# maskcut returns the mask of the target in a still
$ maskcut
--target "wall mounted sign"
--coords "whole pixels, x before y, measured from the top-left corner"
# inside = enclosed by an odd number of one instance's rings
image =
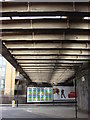
[[[27,87],[27,100],[28,104],[30,102],[52,102],[53,101],[52,97],[53,99],[53,95],[52,88],[50,87]]]

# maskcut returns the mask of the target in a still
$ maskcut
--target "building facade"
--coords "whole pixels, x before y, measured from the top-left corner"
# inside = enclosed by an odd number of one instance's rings
[[[18,93],[18,98],[19,96],[20,100],[19,99],[20,103],[25,103],[26,101],[26,87],[25,83],[26,85],[26,80],[24,80],[23,76],[17,71],[16,70],[4,57],[3,58],[1,54],[0,57],[0,95],[2,99],[2,101],[1,99],[2,103],[11,103],[12,99],[15,98],[16,100],[17,96]],[[19,80],[19,85],[17,85],[17,84]],[[21,76],[23,77],[20,77]]]
[[[6,67],[6,61],[0,54],[0,93],[3,94],[4,94],[5,88],[5,79]]]
[[[11,100],[12,97],[14,97],[15,81],[15,69],[4,57],[3,58],[1,54],[0,56],[0,94],[2,98],[2,103],[7,103],[7,101]]]

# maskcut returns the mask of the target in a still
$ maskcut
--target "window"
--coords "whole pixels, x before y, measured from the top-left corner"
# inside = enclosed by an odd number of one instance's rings
[[[5,58],[3,58],[0,54],[0,90],[4,90],[5,86],[5,78],[6,66],[6,62]]]

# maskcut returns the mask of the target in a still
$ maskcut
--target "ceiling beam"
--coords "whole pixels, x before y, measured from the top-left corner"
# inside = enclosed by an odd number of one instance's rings
[[[49,39],[44,40],[46,39],[43,40],[39,40],[35,39],[31,40],[32,39],[28,40],[19,40],[18,38],[18,41],[14,39],[11,40],[10,39],[4,40],[1,41],[7,44],[17,44],[15,45],[19,44],[23,45],[21,44],[26,44],[30,43],[28,44],[33,43],[52,43],[50,42],[55,43],[83,43],[81,44],[86,43],[90,43],[90,40],[85,40],[87,39],[83,40],[84,39],[80,40],[82,39],[78,40],[80,39],[76,40],[73,40],[69,39],[71,40],[67,39],[69,40],[63,39],[64,40],[59,39],[53,40],[52,38],[51,40]]]
[[[55,60],[60,59],[89,59],[90,57],[90,55],[85,56],[81,56],[77,55],[78,56],[72,55],[74,56],[70,55],[72,56],[69,55],[65,56],[56,54],[58,55],[55,56],[47,56],[49,55],[45,56],[26,56],[28,57],[22,56],[14,56],[16,60],[31,60],[38,59],[36,60],[40,59],[42,60],[45,59],[47,60],[52,59],[57,59]],[[57,57],[58,56],[58,59]]]
[[[36,49],[34,48],[39,49],[40,47],[40,49],[44,48],[42,49],[46,48],[44,49],[50,49],[48,48],[52,49],[56,48],[54,49],[58,48],[62,49],[60,48],[70,48],[74,49],[72,48],[78,49],[78,48],[82,49],[86,48],[85,49],[87,48],[88,49],[90,45],[90,44],[86,43],[71,43],[67,44],[69,43],[65,43],[59,42],[61,43],[48,43],[50,44],[46,43],[32,43],[28,44],[30,43],[24,44],[25,43],[21,44],[18,43],[18,45],[16,44],[4,44],[6,45],[8,49],[34,49],[32,48]]]
[[[84,34],[82,33],[86,34],[84,33],[89,34],[90,30],[90,29],[79,29],[75,28],[77,29],[73,28],[40,28],[36,29],[38,28],[34,29],[25,29],[21,28],[23,29],[17,28],[19,29],[0,29],[1,32],[3,33],[10,33],[11,34],[15,32],[18,33],[19,32],[23,34],[25,32],[29,32],[29,34],[34,32],[35,34],[39,33],[37,34],[44,34],[42,33],[49,34],[47,33],[52,34],[50,33],[54,34],[52,33],[56,34],[54,33],[60,33],[58,34],[65,32],[66,34],[69,33],[73,33]],[[1,31],[1,30],[2,30],[3,31]]]
[[[60,19],[56,18],[50,19],[51,18],[39,19],[31,19],[33,18],[29,19],[25,18],[27,19],[21,19],[23,20],[19,19],[15,19],[11,20],[13,19],[8,20],[0,20],[1,21],[2,21],[2,24],[11,24],[15,23],[14,24],[19,23],[23,24],[21,23],[29,23],[29,25],[32,20],[32,23],[41,23],[39,22],[44,23],[53,23],[51,22],[56,23],[58,22],[61,23],[59,22],[63,23],[67,23],[67,19]],[[69,20],[70,25],[71,24],[76,23],[80,23],[81,25],[81,23],[85,24],[86,23],[90,23],[90,21],[89,21],[85,19],[84,19],[80,18],[82,19],[77,19]]]
[[[16,2],[15,1],[13,5],[13,2],[4,2],[2,3],[3,9],[3,13],[4,11],[8,11],[13,12],[13,11],[17,12],[15,11],[19,12],[23,10],[23,12],[27,12],[28,11],[33,12],[33,11],[37,12],[48,11],[65,11],[63,10],[68,11],[72,11],[76,10],[77,12],[81,12],[81,11],[85,12],[89,10],[88,9],[89,1],[88,3],[87,0],[86,1],[86,2],[78,2],[80,1],[76,2],[72,2],[74,1],[67,3],[69,2],[56,2],[58,1],[54,2],[56,1],[52,2],[35,2],[32,0],[29,2],[27,1],[29,0],[24,1],[26,2],[19,2],[21,1]]]
[[[9,3],[5,2],[7,3],[2,3],[3,8],[0,12],[2,15],[2,17],[8,17],[11,19],[2,21],[2,29],[0,29],[1,36],[3,43],[4,47],[6,47],[7,53],[3,51],[7,59],[13,64],[13,60],[14,62],[14,66],[20,70],[27,78],[32,78],[32,81],[37,80],[35,81],[40,81],[42,82],[44,80],[50,82],[49,80],[60,82],[61,80],[65,80],[74,74],[74,70],[70,71],[71,70],[81,66],[86,62],[88,62],[90,54],[89,55],[90,47],[90,40],[88,40],[89,36],[90,30],[88,26],[90,22],[89,20],[84,20],[83,16],[84,17],[90,17],[90,13],[88,10],[88,3],[83,3],[79,4],[74,2],[68,3],[36,3],[27,2],[23,3],[18,2],[14,4],[14,3],[11,2]],[[59,18],[60,19],[47,19],[49,18],[41,19],[40,17],[40,20],[36,18],[36,20],[31,19],[27,20],[28,19],[22,20],[13,20],[13,18],[11,18],[16,16],[25,17],[34,17],[43,16],[41,17],[50,16],[67,16],[63,19]],[[47,57],[45,56],[56,56],[54,57]],[[39,56],[35,58],[34,59],[35,56]],[[32,58],[29,57],[31,56]],[[70,68],[69,70],[67,69]]]
[[[25,16],[33,16],[31,17],[40,16],[67,16],[71,18],[83,18],[84,16],[88,16],[89,17],[90,16],[90,12],[83,12],[69,11],[54,11],[40,12],[20,12],[16,11],[18,12],[0,12],[0,15],[1,13],[3,17],[7,17],[20,16],[20,17]]]
[[[7,49],[5,45],[3,44],[1,43],[1,39],[0,41],[0,44],[2,44],[2,55],[5,59],[6,57],[6,60],[10,62],[23,76],[30,82],[31,82],[31,81],[30,77],[26,74],[22,68],[17,62],[15,59]]]
[[[52,71],[52,67],[50,70],[50,68],[48,69],[23,69],[26,71],[37,71],[41,70],[42,71]],[[58,69],[56,70],[61,72],[65,70],[66,69],[60,69],[56,68]],[[71,69],[71,71],[75,71],[73,70]],[[70,69],[69,68],[69,70],[70,70]]]
[[[55,2],[33,2],[33,0],[31,0],[29,3],[28,0],[24,1],[26,2],[14,2],[14,5],[13,2],[3,2],[2,4],[3,8],[3,12],[7,11],[8,12],[14,12],[12,11],[19,12],[23,12],[21,11],[26,12],[38,12],[47,11],[45,12],[49,11],[53,11],[51,12],[56,11],[70,11],[68,12],[73,11],[77,10],[75,11],[79,12],[83,12],[81,11],[85,12],[89,10],[88,9],[89,2],[72,2],[74,1],[67,3],[69,2],[57,2],[58,0]]]
[[[51,68],[55,66],[56,65],[49,65],[45,64],[47,65],[43,64],[45,65],[32,65],[26,66],[22,66],[22,68],[28,68],[26,69],[31,68],[37,67],[36,68],[40,67],[41,68],[50,67]],[[61,69],[65,68],[69,69],[73,69],[77,67],[78,66],[65,66],[57,65],[57,67],[59,67]]]
[[[90,40],[88,38],[90,37],[89,32],[82,31],[80,34],[78,30],[78,33],[77,30],[75,34],[75,32],[64,33],[66,32],[59,32],[55,33],[55,30],[53,33],[50,29],[50,34],[48,30],[48,34],[46,30],[45,32],[41,34],[42,33],[28,32],[30,31],[26,32],[15,32],[11,33],[13,32],[2,33],[2,40],[6,41],[13,40],[11,41],[16,40],[16,41],[20,40],[24,40],[33,41],[31,42],[35,41],[33,42],[38,41],[44,41],[42,40],[46,41],[59,40],[74,40],[79,41],[79,40],[83,41],[87,40],[85,41]]]
[[[50,69],[48,70],[55,68],[53,67],[45,67],[47,68],[43,67],[39,67],[33,68],[34,67],[25,68],[23,67],[24,70],[28,70],[37,69],[42,69],[40,70],[45,69],[45,70]],[[61,68],[57,67],[56,69],[59,69],[62,70],[66,68]],[[72,68],[67,68],[72,70],[74,69]]]
[[[16,51],[21,51],[34,50],[34,51],[41,50],[48,50],[46,51],[51,50],[49,51],[56,50],[75,50],[73,51],[77,50],[81,50],[90,51],[90,50],[89,46],[88,48],[68,48],[70,47],[66,48],[65,47],[63,48],[64,47],[60,48],[56,47],[58,48],[36,48],[32,47],[34,48],[8,48],[8,50],[14,51],[18,50]]]
[[[90,60],[90,56],[89,58],[83,58],[81,59],[77,58],[73,58],[69,59],[65,58],[61,59],[63,58],[59,59],[61,58],[53,59],[54,58],[50,59],[16,59],[19,63],[22,62],[37,61],[57,61],[55,60],[60,61],[89,61]]]
[[[51,29],[55,28],[64,29],[66,28],[67,30],[67,28],[74,29],[72,28],[77,29],[88,29],[88,27],[90,24],[90,22],[84,22],[86,21],[78,22],[71,22],[66,20],[65,22],[65,20],[63,21],[58,20],[58,19],[54,21],[53,20],[49,21],[51,20],[44,21],[42,18],[41,20],[37,20],[37,21],[32,20],[26,21],[28,20],[25,21],[21,20],[17,21],[19,20],[16,21],[12,20],[8,20],[8,22],[2,22],[2,29],[38,29],[42,28],[40,29],[45,28],[43,29],[47,28],[45,29]]]
[[[64,62],[66,63],[62,62],[58,62],[58,63],[51,61],[53,62],[30,62],[26,63],[28,62],[24,63],[22,62],[18,64],[24,65],[27,64],[27,65],[34,64],[69,64],[67,65],[71,64],[76,65],[76,64],[80,65],[84,64],[80,62],[80,63],[66,62],[68,63]]]
[[[15,57],[19,59],[19,58],[23,58],[21,59],[31,56],[46,56],[44,57],[53,56],[83,56],[81,57],[85,56],[88,57],[86,56],[90,56],[90,54],[72,54],[74,53],[70,54],[71,53],[65,54],[60,54],[56,53],[58,54],[13,54]]]

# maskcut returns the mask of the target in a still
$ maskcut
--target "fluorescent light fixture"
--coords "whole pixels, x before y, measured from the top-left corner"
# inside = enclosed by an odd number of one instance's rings
[[[85,17],[82,19],[89,20],[90,20],[90,17]]]
[[[7,1],[16,1],[14,0],[4,0]]]
[[[0,17],[0,20],[10,20],[10,17]]]
[[[14,20],[27,19],[67,19],[67,16],[39,16],[35,17],[37,16],[33,17],[24,17],[14,16],[16,17],[12,17],[13,21]],[[12,18],[9,17],[0,17],[0,20],[9,20]]]
[[[37,16],[33,17],[24,17],[14,16],[16,17],[12,17],[13,21],[14,20],[27,19],[67,19],[67,16],[39,16],[35,17]],[[12,18],[9,17],[0,17],[0,20],[9,20]]]
[[[10,1],[14,1],[15,0],[0,0],[1,2],[5,2],[6,1],[6,2]]]
[[[61,19],[67,19],[67,16],[61,16]]]
[[[39,16],[35,17],[37,16],[33,17],[22,17],[16,16],[11,18],[15,20],[22,19],[66,19],[68,17],[64,16]]]
[[[2,43],[5,45],[5,42]]]

